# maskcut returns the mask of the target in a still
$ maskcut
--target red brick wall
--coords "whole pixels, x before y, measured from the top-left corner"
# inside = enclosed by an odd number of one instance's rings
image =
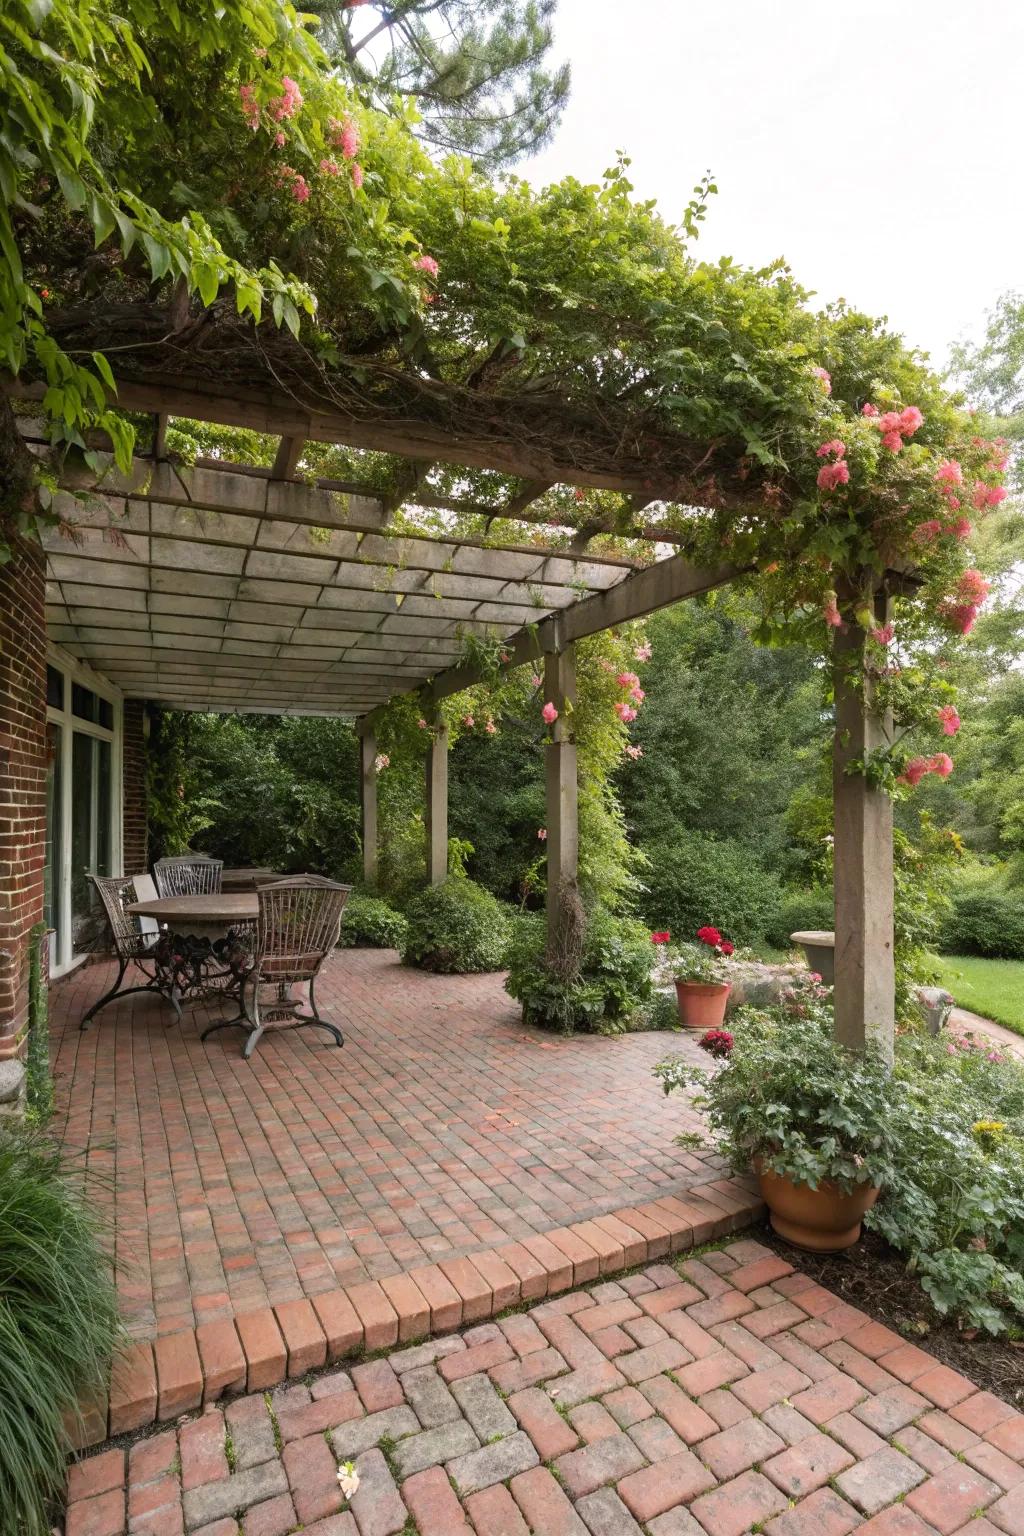
[[[148,824],[146,794],[146,742],[144,733],[145,701],[127,698],[124,702],[123,727],[123,870],[128,875],[144,872],[148,867]]]
[[[43,916],[43,876],[45,857],[46,777],[45,746],[46,705],[45,700],[46,636],[44,606],[45,561],[42,550],[35,545],[15,540],[15,557],[0,569],[0,1060],[18,1053],[27,1021],[28,933]]]

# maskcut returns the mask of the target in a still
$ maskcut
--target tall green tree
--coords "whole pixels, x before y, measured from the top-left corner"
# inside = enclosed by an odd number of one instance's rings
[[[415,97],[421,117],[419,136],[436,149],[468,154],[478,165],[490,169],[509,164],[534,151],[550,138],[567,101],[570,85],[569,64],[550,65],[555,0],[396,0],[389,4],[365,5],[359,0],[322,0],[309,8],[322,17],[324,45],[384,107],[394,97]]]

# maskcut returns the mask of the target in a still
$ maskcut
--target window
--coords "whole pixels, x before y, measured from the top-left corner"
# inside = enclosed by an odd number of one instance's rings
[[[51,969],[58,975],[94,946],[103,925],[102,913],[90,875],[109,875],[120,870],[121,818],[120,765],[121,704],[112,692],[101,691],[104,684],[73,662],[54,657],[47,670],[47,830],[44,887],[45,920],[55,932],[51,947]]]

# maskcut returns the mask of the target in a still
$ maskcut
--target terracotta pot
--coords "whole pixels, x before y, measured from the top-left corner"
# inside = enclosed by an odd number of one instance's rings
[[[862,1217],[875,1203],[880,1192],[879,1187],[862,1185],[845,1195],[831,1182],[822,1182],[816,1190],[807,1185],[799,1185],[771,1171],[762,1169],[760,1159],[754,1159],[754,1166],[763,1196],[769,1208],[772,1228],[785,1240],[802,1249],[814,1252],[838,1252],[853,1246],[860,1238]]]
[[[680,1020],[684,1027],[701,1031],[722,1027],[730,988],[730,983],[704,983],[676,980],[675,984]]]

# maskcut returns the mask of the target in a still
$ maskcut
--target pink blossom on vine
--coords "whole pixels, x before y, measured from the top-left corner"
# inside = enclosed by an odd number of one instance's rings
[[[850,478],[849,467],[845,460],[839,460],[822,466],[817,475],[817,482],[818,488],[826,493],[830,493],[839,486],[848,483]]]
[[[417,721],[417,725],[420,730],[428,730],[428,723],[426,719],[421,717]]]
[[[989,583],[980,571],[972,568],[963,572],[957,585],[956,595],[959,601],[981,605],[989,593]]]
[[[358,161],[353,161],[351,165],[351,177],[354,186],[359,189],[363,186],[364,178],[363,168]]]
[[[488,719],[485,725],[485,730],[487,734],[492,735],[496,734],[497,728],[493,719],[489,718]]]
[[[953,628],[966,637],[973,628],[977,618],[979,610],[978,605],[971,603],[957,603],[953,601],[947,601],[939,605],[940,616]]]
[[[650,660],[652,655],[652,647],[650,643],[645,642],[635,648],[634,653],[635,659],[640,662],[646,662]]]
[[[472,714],[467,714],[463,719],[463,723],[466,728],[471,729],[475,726],[475,720]]]
[[[875,640],[879,645],[886,646],[892,643],[895,636],[895,626],[891,621],[879,627],[875,628],[870,631],[871,638]]]
[[[963,474],[961,465],[958,461],[950,459],[942,459],[935,474],[935,480],[941,485],[958,485],[963,483]]]
[[[826,596],[822,606],[822,615],[827,625],[831,627],[842,627],[842,621],[837,602],[837,598],[835,592],[829,592]]]
[[[912,787],[916,787],[924,776],[931,771],[928,759],[918,756],[909,760],[900,779]]]
[[[942,524],[937,519],[930,519],[917,525],[913,531],[913,537],[916,543],[925,544],[933,542],[940,534],[942,530]]]
[[[636,704],[642,703],[646,697],[646,691],[638,684],[630,690],[630,696]]]
[[[531,684],[535,689],[541,687],[543,683],[543,678],[538,674],[534,673],[531,678]]]
[[[827,370],[821,367],[814,367],[810,370],[812,375],[818,380],[822,389],[826,395],[831,395],[832,391],[831,376]]]
[[[948,778],[953,771],[954,765],[952,758],[946,753],[942,752],[933,755],[928,764],[928,771],[936,774],[943,779]]]
[[[559,712],[552,702],[548,701],[544,705],[541,712],[542,717],[546,724],[551,725],[558,719]]]
[[[899,424],[898,429],[903,436],[911,436],[923,425],[924,417],[917,406],[907,406],[899,415]]]
[[[641,746],[633,744],[629,744],[624,748],[625,755],[633,760],[637,760],[644,754]]]
[[[870,402],[865,402],[861,409],[861,413],[864,417],[871,418],[877,417],[879,413],[878,407]]]
[[[841,439],[834,439],[822,444],[816,451],[816,456],[820,458],[834,455],[837,459],[845,457],[846,451],[846,445]]]
[[[637,710],[623,701],[619,701],[615,706],[615,711],[621,721],[625,723],[630,723],[637,718]]]
[[[425,254],[417,258],[413,264],[415,268],[424,272],[432,279],[436,279],[439,272],[439,265],[436,259],[429,255]]]
[[[547,840],[548,833],[546,828],[543,827],[538,829],[537,834],[538,840],[543,841]]]
[[[902,450],[903,444],[903,440],[898,431],[891,431],[883,434],[881,441],[883,446],[893,453],[898,453]]]
[[[969,518],[965,517],[961,517],[946,527],[946,531],[953,534],[958,540],[965,540],[969,538],[973,530],[973,526]]]
[[[239,93],[242,105],[242,113],[244,121],[254,131],[258,128],[260,121],[260,108],[255,95],[255,86],[251,84],[242,84],[239,89]]]
[[[953,736],[959,731],[961,724],[960,716],[955,706],[947,705],[938,709],[938,717],[945,735]]]
[[[284,147],[287,141],[287,138],[283,131],[278,131],[274,136],[274,142],[276,147]]]
[[[975,508],[979,510],[1000,504],[1006,498],[1007,492],[1003,486],[989,487],[979,480],[974,486],[973,500]]]
[[[319,161],[319,168],[322,174],[334,177],[340,174],[340,168],[336,161],[330,158],[325,157]]]
[[[267,110],[269,115],[278,121],[293,118],[303,105],[303,96],[297,84],[289,76],[283,76],[282,80],[283,94],[268,105]]]
[[[623,671],[618,674],[616,680],[620,687],[631,689],[639,684],[639,679],[637,674],[633,672]]]

